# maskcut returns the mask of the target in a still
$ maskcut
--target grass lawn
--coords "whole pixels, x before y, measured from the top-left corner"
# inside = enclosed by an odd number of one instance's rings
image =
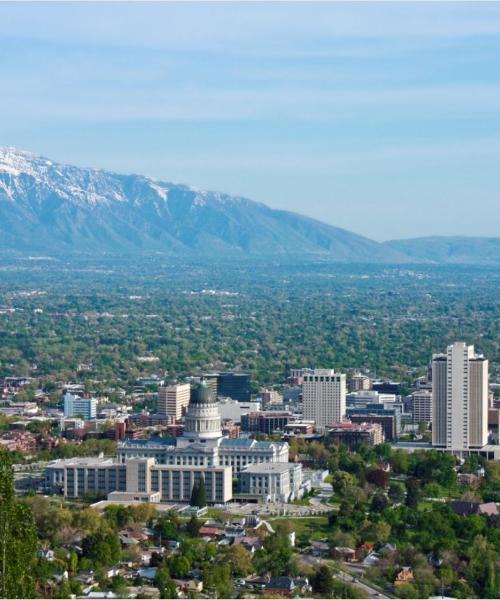
[[[325,516],[320,516],[316,517],[294,518],[288,518],[272,519],[271,523],[273,527],[279,524],[285,524],[290,525],[295,532],[297,537],[307,537],[312,540],[316,540],[321,539],[328,535],[330,530],[328,526],[328,518]]]
[[[310,505],[310,501],[309,497],[305,497],[297,500],[295,500],[291,503],[298,506],[308,506]]]

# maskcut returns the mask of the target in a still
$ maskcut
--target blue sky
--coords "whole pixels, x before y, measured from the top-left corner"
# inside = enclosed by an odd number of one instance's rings
[[[297,211],[379,240],[428,235],[500,235],[500,3],[326,3],[196,2],[182,3],[1,3],[0,8],[0,144],[33,151],[63,162],[149,175],[155,178],[243,195],[276,207]]]

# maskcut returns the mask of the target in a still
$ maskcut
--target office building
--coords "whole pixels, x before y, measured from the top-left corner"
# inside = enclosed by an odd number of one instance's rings
[[[357,423],[379,423],[382,427],[386,441],[391,441],[397,439],[401,433],[401,424],[402,408],[400,404],[388,405],[373,403],[365,406],[357,407],[347,407],[347,415],[348,419]]]
[[[457,452],[480,448],[488,443],[488,361],[481,355],[475,354],[473,346],[468,346],[462,342],[457,342],[447,347],[446,354],[433,355],[432,368],[432,442],[434,446]]]
[[[220,372],[218,378],[218,395],[222,397],[228,397],[241,402],[246,402],[250,401],[251,397],[250,377],[248,374],[228,372]]]
[[[251,432],[259,432],[269,435],[274,433],[277,431],[285,432],[286,425],[294,419],[292,413],[285,411],[281,412],[277,411],[270,411],[266,412],[253,412],[242,415],[241,420],[241,427],[242,431]]]
[[[64,396],[64,417],[80,417],[85,420],[88,420],[96,418],[97,406],[97,400],[94,398],[83,398],[77,395],[72,394],[68,392]]]
[[[220,374],[216,373],[203,374],[203,381],[208,387],[213,397],[217,399],[219,395],[218,390],[218,380]]]
[[[413,424],[417,425],[422,422],[429,424],[432,420],[432,392],[426,389],[421,389],[414,392],[410,395],[410,403],[412,412]]]
[[[283,400],[283,396],[275,390],[270,389],[268,390],[266,389],[261,392],[261,398],[263,409],[269,405],[277,405],[282,404]]]
[[[356,373],[349,379],[349,383],[348,387],[350,392],[353,392],[369,390],[371,385],[370,378],[367,376],[360,373]]]
[[[336,373],[333,369],[316,369],[311,373],[304,375],[303,388],[303,417],[307,420],[314,420],[317,428],[326,428],[333,423],[344,419],[346,412],[346,378],[345,374]]]
[[[190,392],[191,388],[190,384],[176,384],[176,385],[158,388],[157,413],[160,415],[168,416],[178,420],[184,415],[190,400]]]
[[[393,394],[382,393],[372,390],[361,390],[363,391],[351,392],[346,395],[347,406],[365,406],[368,404],[377,404],[390,405],[396,403],[397,397]]]
[[[383,394],[389,394],[400,395],[401,391],[401,384],[398,382],[396,382],[385,380],[381,381],[376,381],[372,382],[372,389],[379,392]]]
[[[228,398],[242,402],[250,402],[251,396],[250,375],[242,373],[228,372],[220,372],[218,373],[212,373],[203,375],[203,379],[207,384],[212,393],[217,397]]]
[[[375,423],[343,421],[344,422],[334,423],[328,432],[328,437],[334,444],[343,444],[353,449],[357,444],[361,443],[371,447],[381,444],[384,440],[384,435],[381,423]]]
[[[218,403],[219,411],[222,419],[230,419],[237,423],[241,422],[242,415],[252,412],[260,411],[261,407],[261,403],[257,401],[242,402],[228,398],[221,398]]]

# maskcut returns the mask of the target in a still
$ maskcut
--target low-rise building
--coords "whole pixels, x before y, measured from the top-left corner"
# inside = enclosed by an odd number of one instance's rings
[[[163,465],[155,463],[154,459],[130,459],[124,464],[113,459],[99,458],[77,458],[75,459],[62,459],[51,462],[47,467],[45,481],[47,488],[60,489],[65,497],[82,497],[88,494],[95,495],[108,495],[109,500],[118,501],[167,502],[189,502],[194,484],[203,477],[208,503],[227,503],[232,497],[232,476],[230,468],[220,466],[212,467]]]
[[[300,420],[295,420],[285,425],[285,433],[288,435],[310,435],[314,433],[315,429],[315,425],[314,421],[308,420],[310,421]]]
[[[261,502],[287,502],[300,497],[302,481],[302,467],[300,463],[265,463],[261,464],[252,464],[247,466],[241,471],[239,481],[239,491],[243,494],[257,497]]]
[[[94,398],[84,398],[67,392],[64,397],[64,417],[80,417],[85,420],[93,419],[96,417],[97,407],[97,400]]]
[[[222,419],[230,419],[236,423],[240,423],[244,414],[260,411],[261,407],[261,401],[240,401],[229,398],[220,398],[218,402],[219,410]]]
[[[336,444],[344,444],[350,448],[354,447],[357,443],[363,443],[370,447],[383,443],[384,439],[384,434],[381,423],[375,423],[343,421],[343,422],[334,423],[328,432],[328,438]]]
[[[270,435],[277,431],[284,431],[289,422],[293,420],[293,414],[287,411],[282,412],[274,411],[270,411],[266,412],[253,412],[241,415],[241,427],[242,431],[253,432],[258,432]]]
[[[347,416],[350,421],[357,423],[377,423],[381,424],[384,431],[385,441],[391,441],[398,438],[401,432],[401,406],[395,405],[390,408],[383,404],[370,403],[365,407],[347,407]]]

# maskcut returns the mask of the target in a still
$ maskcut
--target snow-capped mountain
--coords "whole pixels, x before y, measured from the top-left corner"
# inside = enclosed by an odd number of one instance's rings
[[[346,231],[291,212],[276,210],[244,198],[213,192],[197,190],[187,186],[157,181],[138,175],[122,175],[100,170],[65,165],[13,148],[0,149],[0,249],[51,252],[159,252],[195,255],[241,254],[260,255],[324,255],[340,260],[367,261],[404,261],[404,255],[397,250]]]

